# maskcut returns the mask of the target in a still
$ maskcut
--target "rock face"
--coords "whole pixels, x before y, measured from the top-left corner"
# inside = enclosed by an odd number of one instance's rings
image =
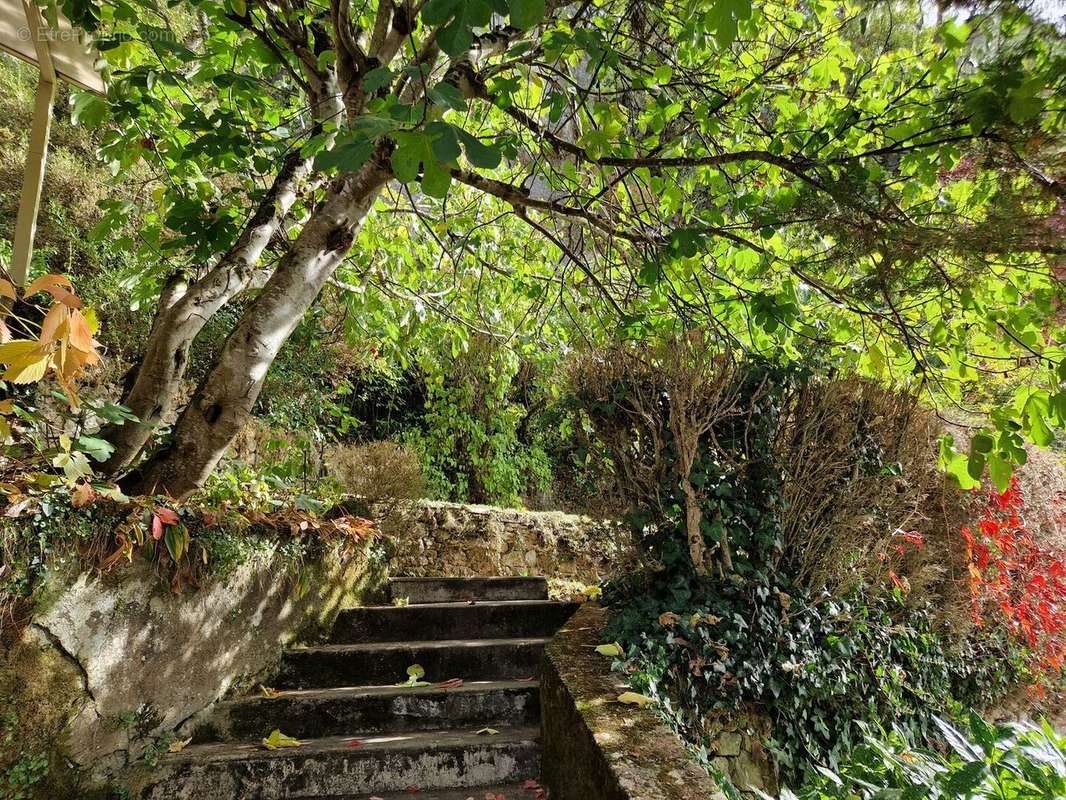
[[[576,605],[547,600],[547,582],[542,578],[462,580],[392,579],[391,596],[407,605],[354,608],[341,614],[326,645],[288,650],[271,692],[221,704],[203,729],[202,741],[164,758],[152,773],[141,796],[146,800],[174,800],[386,797],[416,789],[419,797],[447,800],[501,794],[508,797],[532,796],[520,783],[536,779],[540,773],[539,710],[536,676],[545,641],[576,609]],[[261,743],[275,728],[299,740],[298,746],[270,750]],[[425,670],[424,685],[404,685],[410,666],[417,663]]]
[[[68,666],[77,698],[67,728],[67,754],[79,766],[92,768],[98,778],[111,778],[163,732],[191,729],[197,716],[236,685],[248,684],[276,669],[284,645],[310,629],[329,624],[341,607],[371,593],[381,582],[362,555],[346,562],[329,555],[319,564],[306,565],[313,575],[309,591],[298,595],[293,580],[282,577],[280,563],[266,555],[254,558],[226,576],[210,580],[193,592],[178,595],[162,584],[149,563],[137,559],[114,576],[85,573],[72,576],[51,575],[47,606],[38,609],[24,636],[23,649],[36,652],[43,667],[58,660]]]
[[[529,512],[485,506],[423,501],[407,510],[405,530],[396,540],[390,567],[391,574],[426,576],[471,576],[484,575],[517,576],[533,574],[549,576],[557,584],[571,581],[594,585],[607,576],[618,574],[636,557],[631,535],[620,523],[555,512]]]

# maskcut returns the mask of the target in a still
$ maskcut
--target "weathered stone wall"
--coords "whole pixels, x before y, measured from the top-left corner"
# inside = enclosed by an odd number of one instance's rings
[[[42,603],[19,643],[0,661],[0,683],[16,694],[4,698],[3,705],[15,709],[40,701],[39,691],[14,675],[46,672],[64,686],[65,696],[56,704],[67,711],[64,750],[76,767],[89,768],[96,777],[109,777],[138,756],[157,734],[177,729],[187,735],[202,712],[231,689],[250,685],[274,671],[285,643],[329,624],[342,605],[356,605],[380,591],[384,574],[361,553],[346,560],[334,553],[304,568],[311,570],[310,588],[301,596],[279,557],[262,554],[223,577],[212,578],[196,589],[176,595],[156,575],[151,564],[140,559],[109,574],[49,575]],[[146,707],[153,712],[144,737],[132,743],[119,718]]]
[[[554,800],[725,800],[716,782],[688,756],[677,737],[666,727],[652,709],[616,703],[616,697],[627,689],[619,674],[611,673],[608,660],[595,652],[606,617],[606,610],[586,603],[547,646],[541,673],[541,697],[543,760],[543,780]]]
[[[689,756],[679,739],[652,709],[618,703],[616,697],[629,689],[620,675],[611,671],[608,659],[596,653],[608,612],[593,604],[585,604],[547,646],[541,672],[542,741],[544,749],[543,778],[553,800],[724,800],[725,796],[713,778]],[[717,725],[717,735],[711,746],[715,754],[713,763],[739,788],[774,791],[773,767],[760,741],[767,733],[756,720],[734,721]]]
[[[633,562],[635,555],[631,534],[621,523],[556,512],[530,512],[486,506],[424,501],[404,511],[406,518],[396,537],[389,567],[391,574],[421,577],[497,575],[506,576],[541,575],[549,578],[555,594],[564,594],[567,583],[595,585],[606,576],[620,574]]]

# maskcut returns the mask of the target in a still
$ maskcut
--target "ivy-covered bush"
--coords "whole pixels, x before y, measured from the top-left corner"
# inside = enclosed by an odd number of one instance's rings
[[[1025,644],[1000,627],[975,628],[970,616],[965,547],[957,525],[968,509],[965,494],[946,486],[934,466],[936,428],[915,401],[862,381],[822,373],[817,364],[783,367],[773,360],[740,358],[718,349],[712,340],[690,336],[662,348],[628,347],[586,356],[572,374],[574,402],[608,452],[604,464],[643,546],[648,568],[610,584],[604,595],[613,612],[607,634],[625,648],[617,666],[629,672],[633,687],[655,698],[680,734],[698,750],[712,743],[714,719],[731,710],[754,708],[772,720],[771,748],[782,777],[794,786],[818,764],[837,764],[862,741],[864,725],[890,722],[923,744],[940,736],[933,717],[991,705],[1026,678]],[[936,516],[929,509],[936,505],[952,506]]]
[[[626,647],[625,667],[631,670],[631,686],[656,700],[679,733],[699,750],[712,733],[704,726],[725,711],[755,705],[773,720],[773,739],[767,743],[785,780],[795,784],[817,764],[835,765],[863,740],[864,725],[890,721],[920,742],[937,737],[934,715],[955,715],[965,708],[984,707],[1011,689],[1021,670],[1020,651],[1001,635],[972,635],[959,639],[937,624],[934,609],[911,607],[890,594],[855,591],[845,597],[810,593],[773,575],[721,582],[697,581],[677,572],[668,579],[661,573],[625,585],[617,584],[605,596],[615,609],[607,633]]]

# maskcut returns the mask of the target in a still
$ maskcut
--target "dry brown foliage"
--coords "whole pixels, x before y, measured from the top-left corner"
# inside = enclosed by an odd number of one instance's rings
[[[326,465],[329,473],[341,483],[347,491],[372,511],[384,534],[395,534],[406,519],[405,509],[410,502],[424,496],[425,482],[417,453],[402,445],[389,440],[359,445],[341,445],[334,448],[327,454]]]
[[[702,529],[701,493],[689,480],[702,438],[714,436],[713,427],[726,419],[752,413],[753,397],[741,398],[738,365],[711,334],[696,329],[659,346],[644,345],[620,346],[604,351],[586,353],[570,362],[568,381],[584,409],[611,408],[609,414],[592,413],[596,436],[609,452],[616,478],[614,491],[656,508],[662,508],[661,492],[667,471],[672,469],[685,498],[686,537],[692,562],[697,574],[706,575],[716,563],[723,572],[733,571],[728,538],[723,538],[714,552],[708,553]],[[669,439],[677,455],[671,466],[665,450]]]
[[[909,589],[911,596],[926,600],[940,598],[941,607],[964,620],[967,616],[964,551],[958,530],[970,519],[972,499],[936,467],[936,441],[943,428],[939,418],[912,395],[888,390],[868,380],[846,378],[811,385],[797,393],[777,443],[776,460],[783,470],[785,507],[782,516],[783,560],[810,588],[841,592],[860,583],[885,585],[890,569]],[[918,534],[923,544],[919,547],[901,538],[903,534]]]

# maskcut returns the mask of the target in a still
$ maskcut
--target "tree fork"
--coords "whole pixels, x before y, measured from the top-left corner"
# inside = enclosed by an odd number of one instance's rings
[[[300,183],[310,172],[311,162],[293,155],[284,163],[275,180],[235,244],[204,276],[175,297],[175,281],[170,283],[160,299],[159,307],[135,380],[123,401],[140,420],[106,427],[100,434],[116,448],[100,469],[104,474],[115,475],[130,465],[141,451],[157,425],[174,411],[188,362],[188,353],[196,337],[211,318],[249,283],[260,257],[297,199]]]
[[[350,250],[356,234],[390,176],[387,148],[382,147],[373,159],[356,174],[333,182],[323,203],[310,218],[263,288],[227,339],[212,371],[208,374],[177,421],[171,446],[152,457],[140,471],[124,482],[123,489],[139,494],[168,494],[175,497],[187,496],[206,480],[243,425],[247,422],[274,359],[309,307]]]

